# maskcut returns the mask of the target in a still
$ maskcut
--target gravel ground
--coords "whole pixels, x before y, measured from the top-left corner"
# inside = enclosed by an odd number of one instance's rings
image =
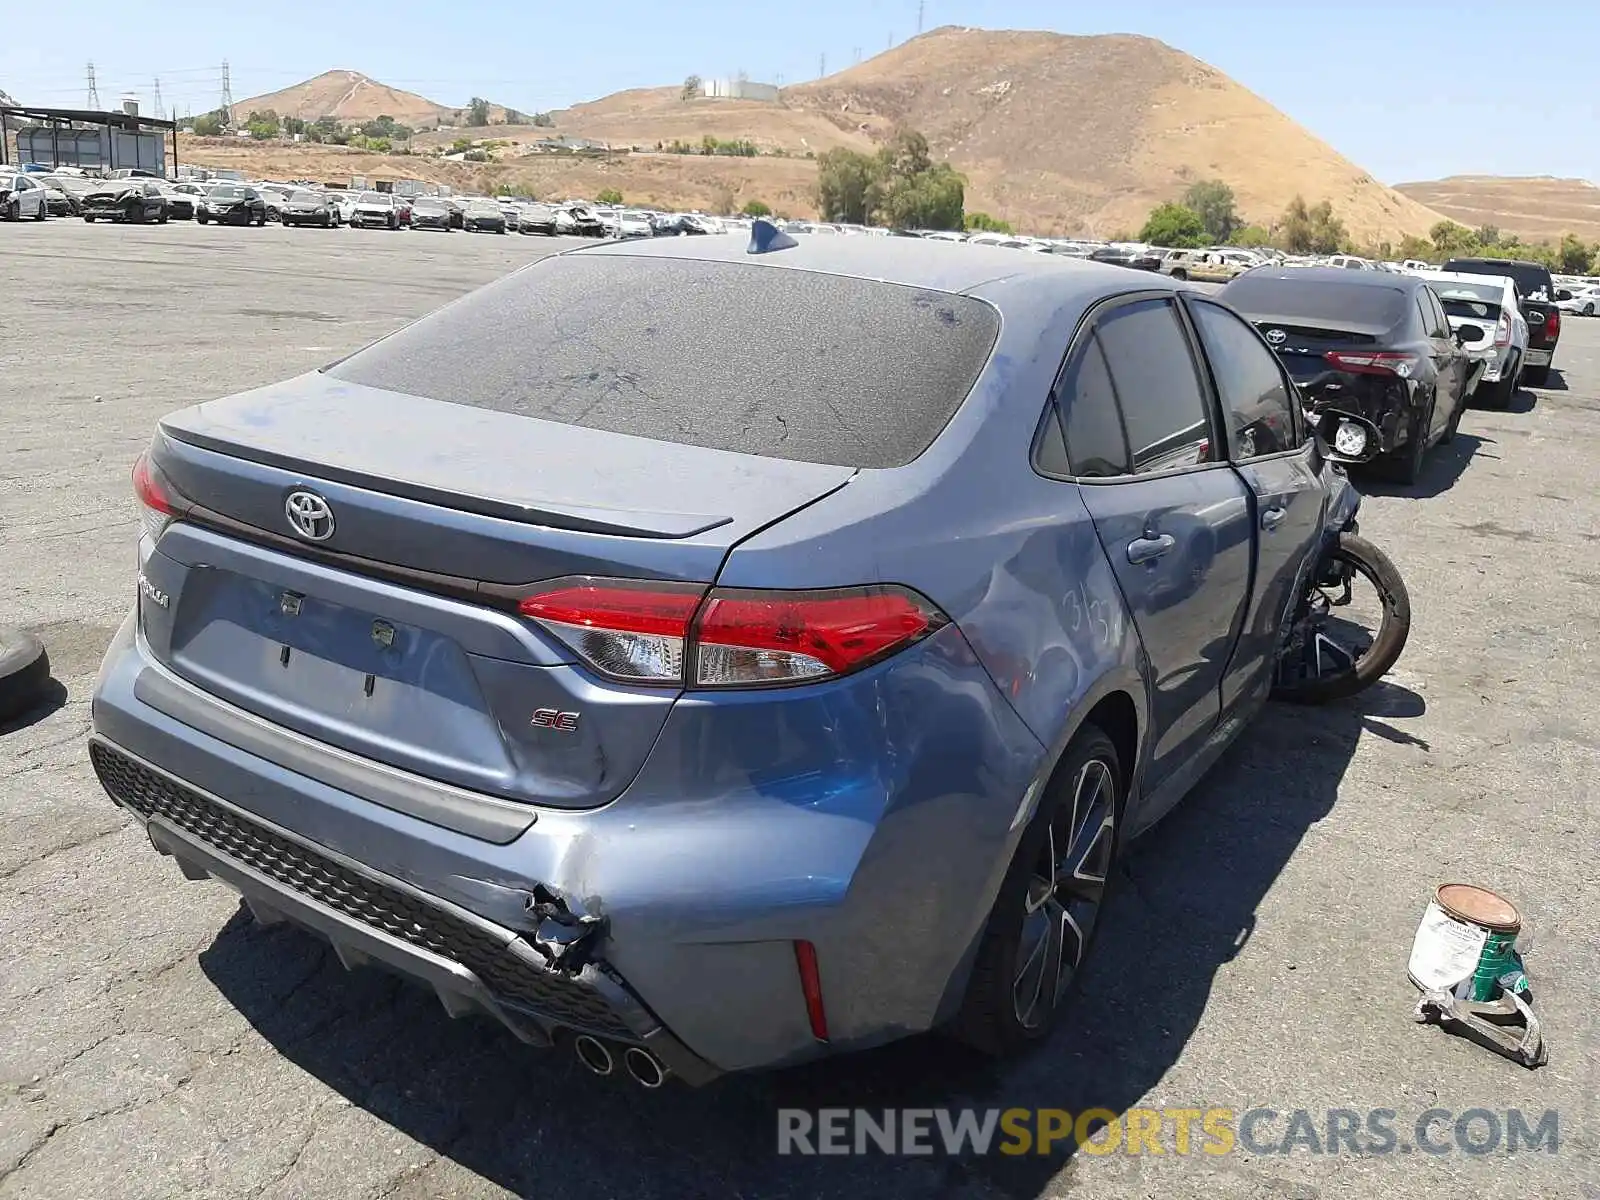
[[[1372,489],[1362,525],[1397,561],[1411,588],[1416,627],[1397,671],[1360,701],[1321,710],[1270,708],[1180,809],[1132,851],[1096,966],[1071,1025],[1031,1059],[996,1069],[931,1038],[800,1071],[655,1093],[586,1076],[568,1056],[541,1056],[485,1024],[449,1021],[432,997],[379,974],[347,975],[309,935],[252,926],[220,885],[186,884],[97,789],[83,753],[90,691],[100,654],[132,597],[135,517],[127,469],[163,411],[317,365],[559,244],[540,238],[278,229],[120,228],[60,221],[0,229],[0,371],[8,397],[0,412],[0,623],[33,628],[48,643],[61,687],[45,707],[0,733],[0,1197],[557,1197],[1004,1196],[1275,1198],[1529,1195],[1600,1198],[1596,1097],[1600,1093],[1599,720],[1588,700],[1600,687],[1597,641],[1600,321],[1569,321],[1550,388],[1523,392],[1510,413],[1472,412],[1414,489]],[[1307,1109],[1321,1132],[1329,1109],[1395,1111],[1394,1153],[1202,1153],[1082,1154],[917,1159],[777,1157],[775,1108],[852,1106]],[[1552,1048],[1549,1066],[1531,1073],[1410,1019],[1409,940],[1432,885],[1458,878],[1510,893],[1539,925],[1530,964]],[[1415,1118],[1432,1108],[1558,1113],[1557,1151],[1470,1153],[1408,1153]],[[1259,1128],[1256,1144],[1284,1139],[1287,1115]]]

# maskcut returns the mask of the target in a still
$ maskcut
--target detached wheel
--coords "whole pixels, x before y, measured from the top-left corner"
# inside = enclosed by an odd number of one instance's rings
[[[1076,990],[1094,942],[1118,853],[1125,787],[1117,747],[1103,731],[1090,724],[1077,733],[1041,795],[1038,809],[1021,839],[991,911],[962,1005],[950,1031],[961,1040],[988,1054],[1009,1055],[1047,1037]]]
[[[42,643],[31,634],[9,627],[0,627],[0,724],[33,707],[51,677],[48,656]]]

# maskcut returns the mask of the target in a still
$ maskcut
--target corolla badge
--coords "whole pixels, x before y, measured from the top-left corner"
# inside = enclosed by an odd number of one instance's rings
[[[1271,329],[1265,333],[1266,341],[1275,346],[1280,345],[1285,341],[1287,336],[1285,331],[1281,329]]]
[[[290,526],[296,534],[309,541],[322,542],[333,536],[335,521],[332,509],[321,496],[306,490],[296,490],[289,494],[285,503],[285,513]]]

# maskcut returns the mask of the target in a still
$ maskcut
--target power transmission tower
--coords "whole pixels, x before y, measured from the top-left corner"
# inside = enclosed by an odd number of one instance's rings
[[[99,111],[101,107],[97,89],[94,63],[92,61],[87,64],[87,108],[92,111]]]
[[[160,120],[165,119],[159,76],[154,81],[153,107],[155,119]]]
[[[228,61],[224,59],[222,63],[221,88],[221,102],[220,107],[224,125],[232,127],[233,122],[233,100],[231,92],[231,81]]]
[[[862,53],[860,48],[854,48],[853,53],[855,65],[859,65],[861,61],[861,57]]]
[[[924,29],[925,5],[927,0],[919,0],[918,6],[917,27],[917,32],[920,36]]]
[[[894,45],[894,36],[893,31],[890,31],[887,38],[886,46],[886,50],[892,50]]]

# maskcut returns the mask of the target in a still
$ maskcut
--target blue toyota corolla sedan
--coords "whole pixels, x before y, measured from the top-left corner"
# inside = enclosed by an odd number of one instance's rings
[[[1268,346],[1230,309],[1170,281],[1059,257],[899,238],[788,238],[761,226],[755,244],[727,236],[600,245],[543,259],[315,373],[179,411],[162,421],[133,475],[142,514],[136,605],[108,652],[96,689],[90,755],[104,788],[190,876],[232,885],[261,921],[291,920],[328,938],[348,967],[376,961],[432,986],[452,1014],[486,1010],[528,1043],[570,1045],[592,1071],[626,1073],[647,1086],[805,1060],[941,1027],[999,1053],[1046,1035],[1090,952],[1118,852],[1182,796],[1268,696],[1329,523],[1350,529],[1356,500]]]

